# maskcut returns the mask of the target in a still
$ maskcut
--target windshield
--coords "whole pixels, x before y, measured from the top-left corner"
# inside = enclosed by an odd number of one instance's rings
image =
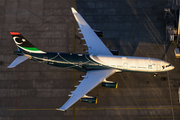
[[[168,67],[172,65],[170,64],[166,65],[167,66],[163,65],[162,68],[164,69]]]
[[[168,65],[165,66],[168,67],[172,65],[170,64]]]

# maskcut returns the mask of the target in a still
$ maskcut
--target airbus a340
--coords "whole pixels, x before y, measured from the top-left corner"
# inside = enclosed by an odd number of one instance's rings
[[[73,68],[82,71],[87,72],[82,81],[79,81],[80,83],[75,90],[71,92],[70,96],[71,96],[68,100],[62,107],[57,109],[58,110],[65,111],[76,102],[80,99],[82,101],[92,103],[96,103],[97,101],[96,97],[90,96],[85,95],[102,82],[102,86],[114,88],[117,88],[117,83],[112,81],[105,80],[110,76],[116,72],[126,72],[124,71],[133,72],[151,72],[153,73],[169,71],[174,69],[174,66],[167,62],[166,61],[154,58],[143,57],[125,56],[117,56],[113,55],[91,28],[79,13],[73,8],[71,8],[74,16],[84,37],[85,38],[81,38],[86,41],[86,44],[88,48],[88,54],[63,53],[57,52],[45,52],[38,49],[33,45],[18,32],[10,32],[17,46],[18,50],[13,53],[19,56],[7,67],[12,68],[16,66],[26,60],[29,59],[42,63],[45,63],[49,65],[60,67],[64,67]]]

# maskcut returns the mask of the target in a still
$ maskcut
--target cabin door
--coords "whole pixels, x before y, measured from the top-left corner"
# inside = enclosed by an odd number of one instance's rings
[[[126,69],[128,68],[128,64],[126,63],[125,62],[123,67]]]

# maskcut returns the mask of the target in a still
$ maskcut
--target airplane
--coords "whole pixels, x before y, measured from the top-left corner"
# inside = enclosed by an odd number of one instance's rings
[[[57,108],[57,110],[65,111],[80,99],[81,101],[91,103],[97,103],[97,99],[96,97],[85,95],[94,88],[101,83],[105,87],[113,88],[117,88],[118,84],[117,82],[109,81],[106,80],[107,78],[117,72],[140,72],[153,73],[164,72],[172,70],[175,68],[173,65],[166,61],[155,58],[144,57],[126,56],[119,56],[113,55],[96,34],[93,30],[78,12],[72,7],[71,9],[74,16],[79,26],[78,30],[80,30],[84,37],[82,40],[85,40],[88,48],[88,54],[70,53],[52,52],[48,52],[42,51],[37,48],[33,45],[18,32],[10,32],[16,45],[17,45],[18,51],[14,51],[14,55],[15,54],[19,56],[7,67],[12,68],[23,62],[28,59],[30,59],[37,62],[59,67],[71,68],[82,71],[87,72],[85,76],[81,76],[85,78],[79,81],[80,83],[73,92],[71,91],[70,97],[67,101],[61,108]]]

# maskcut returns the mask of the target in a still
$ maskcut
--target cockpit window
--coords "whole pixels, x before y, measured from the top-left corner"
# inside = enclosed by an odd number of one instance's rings
[[[170,64],[168,65],[165,66],[168,67],[172,65]]]
[[[167,66],[163,65],[162,68],[164,69],[168,67],[172,65],[170,64],[166,65]]]

